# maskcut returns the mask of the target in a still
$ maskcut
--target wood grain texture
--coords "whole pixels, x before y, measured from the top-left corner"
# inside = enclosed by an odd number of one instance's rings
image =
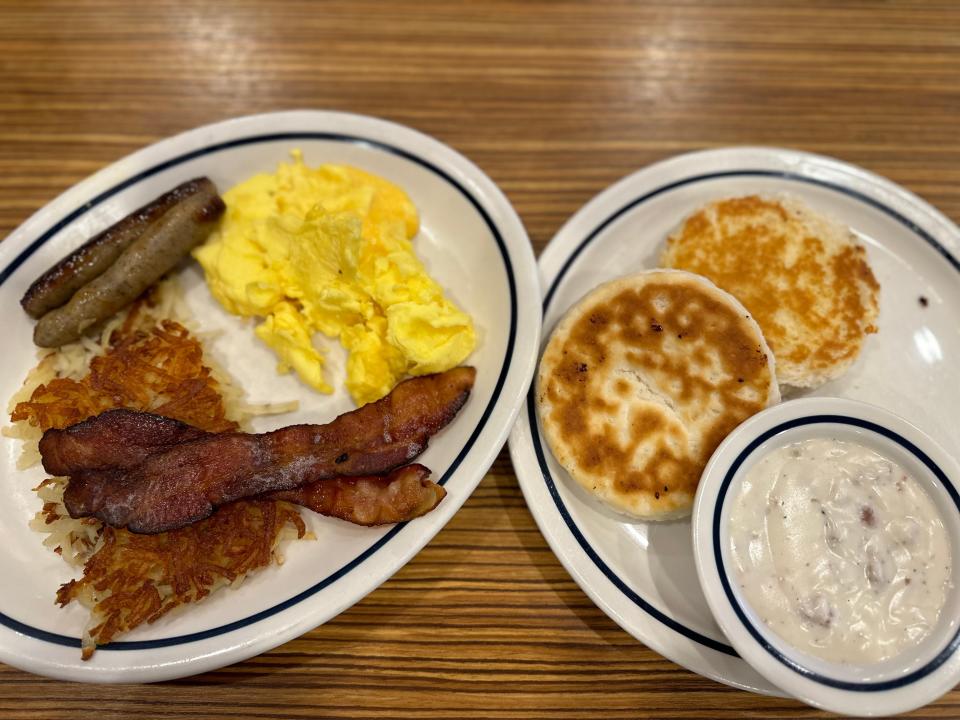
[[[106,0],[0,0],[0,238],[55,196],[87,175],[147,143],[203,123],[241,114],[304,107],[364,112],[411,125],[452,145],[483,167],[511,198],[539,251],[570,214],[611,182],[651,162],[684,151],[735,144],[779,145],[834,155],[890,177],[960,221],[960,4],[953,2],[669,2],[592,4],[571,2],[209,2]],[[622,632],[580,591],[552,555],[526,509],[508,458],[504,452],[479,488],[449,525],[410,564],[368,598],[327,625],[258,658],[203,676],[159,685],[109,688],[52,682],[0,665],[0,718],[126,717],[253,718],[293,717],[420,718],[755,718],[824,716],[796,702],[750,695],[708,681],[665,660]],[[960,714],[960,692],[955,691],[914,717],[954,717]]]

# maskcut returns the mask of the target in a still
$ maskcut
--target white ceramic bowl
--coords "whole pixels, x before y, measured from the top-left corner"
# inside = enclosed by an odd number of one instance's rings
[[[906,712],[934,700],[960,682],[960,590],[957,586],[956,562],[960,555],[960,496],[955,485],[960,482],[960,466],[950,454],[918,428],[886,410],[852,400],[836,398],[803,398],[772,407],[747,420],[728,436],[713,455],[702,476],[694,506],[692,526],[697,572],[712,613],[735,649],[758,672],[786,692],[811,705],[850,715],[875,716]],[[737,588],[729,541],[729,515],[741,481],[756,461],[771,451],[792,442],[822,436],[855,441],[896,462],[922,484],[940,512],[951,543],[953,582],[936,627],[924,640],[887,661],[872,665],[841,665],[820,659],[794,648],[764,625]]]

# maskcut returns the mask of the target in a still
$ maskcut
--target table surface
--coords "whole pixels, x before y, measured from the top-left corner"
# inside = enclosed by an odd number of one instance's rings
[[[429,133],[473,159],[501,186],[521,215],[538,252],[572,213],[611,182],[656,160],[690,150],[740,144],[777,145],[833,155],[894,179],[960,221],[960,3],[708,2],[588,3],[564,2],[236,2],[0,0],[0,238],[70,185],[137,148],[185,129],[232,116],[291,108],[336,109],[385,117]],[[526,508],[505,450],[460,513],[416,558],[368,598],[327,624],[260,657],[201,676],[151,686],[84,686],[44,680],[0,664],[0,718],[101,717],[267,718],[271,717],[554,718],[578,716],[631,717],[816,717],[824,715],[797,702],[739,692],[689,672],[636,642],[595,607],[554,558]],[[954,691],[915,717],[960,715],[960,692]]]

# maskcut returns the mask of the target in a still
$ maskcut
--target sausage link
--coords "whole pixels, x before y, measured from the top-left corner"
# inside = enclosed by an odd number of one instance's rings
[[[20,301],[22,307],[32,318],[39,318],[51,310],[66,304],[76,291],[105,272],[128,247],[153,223],[180,201],[201,191],[216,193],[216,188],[208,178],[197,178],[184,183],[131,213],[92,238],[54,265],[33,282]]]
[[[189,251],[207,238],[225,210],[225,205],[216,192],[216,188],[211,184],[203,189],[183,199],[147,228],[137,240],[127,248],[105,272],[78,290],[67,304],[46,313],[38,322],[34,330],[34,343],[41,347],[57,347],[79,339],[87,328],[110,317],[129,304],[176,265]]]

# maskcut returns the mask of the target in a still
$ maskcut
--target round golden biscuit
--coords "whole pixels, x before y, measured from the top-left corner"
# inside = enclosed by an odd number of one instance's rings
[[[571,308],[555,328],[540,360],[536,398],[542,431],[556,459],[582,487],[618,511],[646,520],[667,520],[689,515],[701,473],[711,454],[728,433],[748,417],[779,400],[773,357],[757,324],[737,300],[700,276],[676,270],[653,270],[614,280],[596,288]]]
[[[815,387],[844,373],[857,358],[867,334],[875,332],[879,306],[879,286],[868,264],[865,250],[852,231],[815,213],[798,200],[786,197],[773,198],[750,196],[714,201],[687,218],[679,230],[668,238],[662,265],[690,271],[705,276],[740,300],[757,320],[776,358],[778,381],[796,387]]]

